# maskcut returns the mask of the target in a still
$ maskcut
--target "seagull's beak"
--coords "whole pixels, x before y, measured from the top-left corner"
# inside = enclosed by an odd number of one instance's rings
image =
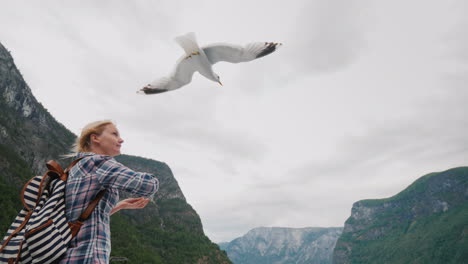
[[[222,86],[224,85],[218,80],[218,83]]]

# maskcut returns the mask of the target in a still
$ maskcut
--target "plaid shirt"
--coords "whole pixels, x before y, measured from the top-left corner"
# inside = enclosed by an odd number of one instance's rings
[[[70,222],[76,220],[86,208],[100,190],[106,189],[105,194],[96,207],[91,215],[84,223],[76,237],[71,241],[70,247],[67,251],[64,258],[59,262],[62,264],[78,263],[82,264],[109,263],[109,259],[111,248],[109,219],[111,210],[117,203],[119,199],[119,191],[124,191],[137,196],[151,196],[159,189],[159,181],[150,174],[136,172],[119,163],[110,156],[103,155],[99,155],[92,153],[78,153],[77,158],[84,157],[70,171],[66,189],[66,214]]]

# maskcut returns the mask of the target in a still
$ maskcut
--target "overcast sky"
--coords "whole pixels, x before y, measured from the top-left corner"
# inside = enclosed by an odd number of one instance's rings
[[[468,151],[468,34],[467,1],[407,1],[334,0],[292,1],[260,0],[256,1],[174,0],[148,1],[0,1],[0,42],[11,52],[20,71],[36,97],[56,119],[76,134],[90,121],[109,118],[116,122],[125,141],[122,150],[125,154],[142,156],[165,162],[170,166],[188,201],[200,215],[206,233],[214,242],[229,241],[258,226],[311,227],[343,226],[350,214],[353,203],[361,199],[382,198],[394,195],[425,174],[467,165]],[[191,84],[178,90],[151,96],[137,95],[136,91],[155,79],[168,74],[183,51],[172,39],[187,32],[195,32],[200,46],[216,42],[243,44],[256,41],[282,42],[283,46],[275,53],[245,64],[218,63],[214,68],[225,86],[221,86],[196,73]]]

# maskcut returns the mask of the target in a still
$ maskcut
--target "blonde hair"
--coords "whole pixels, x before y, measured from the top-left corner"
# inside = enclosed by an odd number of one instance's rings
[[[79,152],[91,152],[91,134],[101,135],[106,127],[107,125],[111,124],[116,125],[110,120],[101,120],[99,121],[91,122],[85,126],[82,130],[80,136],[76,140],[71,149],[71,153],[64,155],[64,157],[74,157]]]

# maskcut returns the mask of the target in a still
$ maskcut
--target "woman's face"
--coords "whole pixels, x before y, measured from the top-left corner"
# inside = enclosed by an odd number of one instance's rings
[[[98,154],[102,154],[112,156],[120,155],[120,151],[121,145],[124,141],[120,136],[119,132],[113,123],[106,126],[101,135],[92,135],[91,139],[94,144],[95,148],[94,147],[94,152]]]

